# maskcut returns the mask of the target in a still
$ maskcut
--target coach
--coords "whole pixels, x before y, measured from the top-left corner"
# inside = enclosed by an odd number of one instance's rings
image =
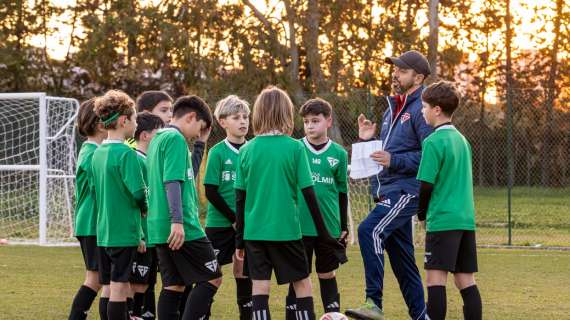
[[[371,190],[376,206],[358,228],[358,237],[365,269],[366,291],[366,303],[359,308],[346,310],[347,315],[362,319],[384,319],[382,305],[384,270],[384,250],[387,251],[391,266],[398,282],[412,319],[425,319],[426,313],[423,289],[420,275],[415,262],[412,229],[412,219],[418,208],[419,183],[416,179],[421,153],[421,142],[434,130],[426,124],[422,114],[421,95],[425,78],[430,74],[430,67],[426,58],[418,51],[407,51],[399,57],[386,57],[386,62],[394,65],[394,71],[392,75],[392,89],[396,95],[388,97],[388,108],[382,118],[379,138],[383,145],[383,150],[376,151],[370,156],[385,168],[378,175],[371,178]],[[360,114],[358,121],[360,140],[367,141],[374,138],[377,126]]]

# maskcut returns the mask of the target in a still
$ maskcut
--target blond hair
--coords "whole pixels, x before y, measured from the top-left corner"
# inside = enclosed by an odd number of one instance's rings
[[[221,100],[217,103],[215,108],[214,115],[217,120],[223,119],[227,117],[241,112],[249,115],[250,113],[249,103],[235,95],[230,95],[225,98]]]
[[[294,107],[292,102],[287,93],[278,87],[270,86],[261,91],[254,104],[252,119],[254,134],[257,135],[271,132],[276,130],[289,135],[292,133],[294,126],[293,116],[294,112]]]

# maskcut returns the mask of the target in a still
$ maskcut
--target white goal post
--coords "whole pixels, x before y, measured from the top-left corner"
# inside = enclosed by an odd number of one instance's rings
[[[44,93],[0,93],[0,238],[6,238],[13,242],[38,243],[42,245],[63,243],[72,239],[73,231],[73,218],[75,166],[76,156],[76,139],[74,123],[80,105],[76,99],[48,96]]]

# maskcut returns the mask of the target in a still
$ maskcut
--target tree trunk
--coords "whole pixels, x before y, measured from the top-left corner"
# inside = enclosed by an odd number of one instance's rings
[[[286,11],[289,29],[289,53],[291,61],[290,65],[288,67],[288,78],[290,83],[290,87],[293,93],[296,102],[299,103],[303,101],[304,97],[299,77],[299,52],[296,39],[296,27],[295,29],[296,14],[294,10],[291,5],[291,0],[285,0],[284,2]]]
[[[320,14],[317,0],[308,0],[308,8],[306,26],[307,30],[304,36],[304,42],[307,53],[307,61],[310,68],[311,79],[316,93],[326,93],[327,91],[326,84],[324,80],[321,65],[321,57],[319,51],[318,41],[319,33],[319,26]]]
[[[439,24],[438,12],[439,0],[429,0],[428,7],[429,32],[428,43],[428,59],[430,66],[431,74],[428,79],[428,83],[434,82],[438,78],[437,71],[438,40]]]
[[[542,182],[542,186],[552,186],[554,176],[552,173],[554,168],[553,142],[554,136],[552,128],[554,125],[553,121],[554,117],[554,103],[557,95],[556,84],[558,62],[557,58],[559,49],[561,26],[562,7],[564,2],[563,0],[556,0],[556,14],[554,22],[554,31],[555,35],[550,60],[550,69],[547,84],[547,95],[546,99],[547,117],[543,140],[543,146],[544,150],[543,155]]]

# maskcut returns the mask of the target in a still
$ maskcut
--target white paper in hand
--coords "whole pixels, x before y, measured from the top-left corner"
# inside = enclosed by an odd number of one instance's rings
[[[373,152],[383,150],[383,146],[382,141],[376,140],[372,140],[374,141],[362,142],[353,144],[352,147],[351,162],[350,177],[354,179],[360,179],[369,177],[377,174],[382,171],[383,167],[373,160],[370,156]]]

